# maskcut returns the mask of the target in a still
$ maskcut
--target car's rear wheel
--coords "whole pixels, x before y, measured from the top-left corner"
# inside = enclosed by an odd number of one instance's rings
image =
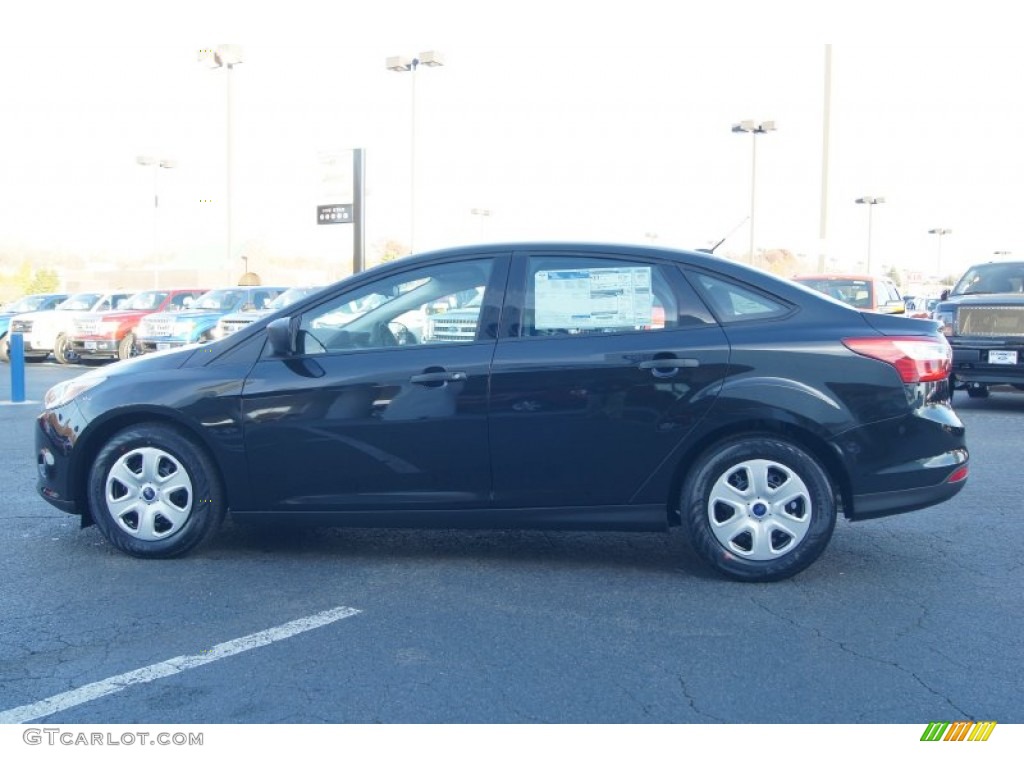
[[[88,494],[92,516],[100,530],[112,545],[129,554],[145,558],[163,558],[181,555],[199,545],[216,531],[222,521],[226,507],[220,481],[213,463],[205,451],[193,438],[176,428],[158,423],[144,423],[124,429],[113,436],[96,456],[89,477]]]
[[[817,559],[827,546],[835,525],[837,505],[831,482],[821,464],[802,448],[786,440],[765,436],[746,436],[718,444],[701,456],[684,485],[681,500],[682,519],[695,550],[716,570],[741,581],[772,581],[789,577],[805,569]]]

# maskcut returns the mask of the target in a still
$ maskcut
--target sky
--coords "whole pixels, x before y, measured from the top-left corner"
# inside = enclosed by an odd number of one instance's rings
[[[119,256],[150,263],[155,251],[182,267],[258,260],[272,254],[327,265],[338,277],[351,261],[351,225],[317,226],[316,205],[347,201],[346,179],[327,180],[330,155],[346,170],[353,147],[365,151],[367,247],[392,239],[419,251],[475,242],[547,239],[652,243],[681,248],[706,247],[726,238],[718,253],[743,258],[750,247],[751,186],[755,172],[754,248],[790,250],[832,270],[866,270],[870,207],[853,203],[864,195],[886,198],[870,210],[871,266],[954,274],[1001,251],[1024,256],[1022,48],[995,38],[1008,21],[987,15],[981,2],[967,18],[931,5],[928,27],[882,3],[831,4],[834,17],[826,28],[793,20],[820,21],[822,4],[735,2],[714,12],[663,3],[452,2],[380,4],[296,2],[272,12],[237,3],[96,3],[85,9],[64,1],[15,14],[0,39],[0,253],[60,251],[94,262]],[[227,250],[228,71],[200,66],[197,51],[226,43],[239,44],[244,61],[231,71],[231,252]],[[384,67],[387,56],[415,56],[426,50],[443,53],[445,66],[395,74]],[[832,43],[827,167],[824,152],[826,34],[837,31],[853,41]],[[746,119],[775,122],[776,131],[756,137],[731,132],[732,125]],[[171,170],[138,165],[139,154],[174,161]],[[823,170],[828,172],[823,220]]]

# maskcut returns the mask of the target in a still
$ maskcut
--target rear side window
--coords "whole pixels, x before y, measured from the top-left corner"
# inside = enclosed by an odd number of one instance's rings
[[[789,313],[790,307],[778,300],[754,289],[717,276],[701,273],[691,273],[693,278],[716,316],[724,323],[771,319],[784,316]]]
[[[525,310],[519,336],[578,336],[615,333],[654,332],[689,325],[703,325],[713,321],[694,294],[678,292],[681,284],[673,269],[660,264],[620,259],[570,256],[531,256],[527,266]]]

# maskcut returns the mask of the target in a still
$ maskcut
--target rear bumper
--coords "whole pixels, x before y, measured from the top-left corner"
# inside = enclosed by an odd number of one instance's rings
[[[852,508],[846,511],[846,517],[853,521],[873,519],[921,509],[942,503],[952,498],[962,490],[966,483],[968,466],[965,449],[963,453],[963,462],[959,461],[960,456],[951,456],[950,459],[956,464],[956,468],[940,483],[927,486],[854,496],[852,500]]]

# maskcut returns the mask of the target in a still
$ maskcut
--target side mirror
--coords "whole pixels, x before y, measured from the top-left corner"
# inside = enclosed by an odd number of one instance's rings
[[[286,358],[294,356],[297,352],[297,342],[301,320],[301,316],[279,318],[272,321],[267,325],[268,340],[274,356]]]
[[[944,289],[941,293],[940,296],[940,300],[944,300],[948,299],[950,291],[948,289]]]

